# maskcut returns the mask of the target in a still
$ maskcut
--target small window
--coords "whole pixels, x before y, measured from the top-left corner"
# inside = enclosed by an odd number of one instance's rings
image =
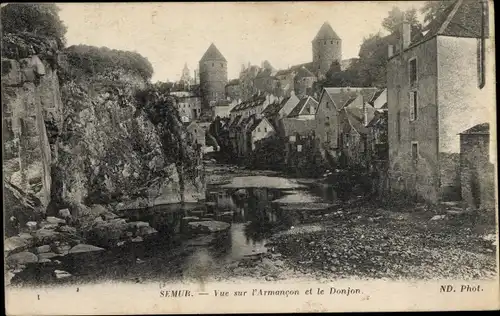
[[[324,41],[324,45],[326,45],[326,41]]]
[[[260,132],[262,130],[259,128],[258,127],[257,132]]]
[[[265,127],[264,130],[264,132],[267,132],[267,127]]]
[[[331,41],[331,44],[333,44],[333,41]]]
[[[302,152],[302,145],[297,145],[297,152]]]
[[[325,124],[325,126],[328,126],[326,127],[330,126],[330,121],[329,123],[330,119],[329,117],[326,117]]]
[[[224,64],[222,62],[221,65],[222,69],[224,66]]]
[[[410,83],[410,85],[414,85],[417,81],[417,62],[416,58],[414,58],[409,61],[409,73],[410,79],[409,77]]]
[[[214,67],[214,63],[212,63],[212,67]]]
[[[328,100],[326,103],[326,108],[329,109],[330,107]]]
[[[399,110],[397,113],[397,122],[396,120],[397,128],[397,133],[398,141],[402,140],[401,139],[401,115]]]
[[[418,96],[417,91],[411,91],[410,94],[410,120],[413,121],[417,119],[418,115]]]
[[[412,159],[414,162],[418,161],[418,154],[419,156],[418,147],[418,142],[413,142],[411,143],[412,151]]]
[[[345,147],[349,147],[349,134],[345,133],[347,134],[344,134],[344,143]]]

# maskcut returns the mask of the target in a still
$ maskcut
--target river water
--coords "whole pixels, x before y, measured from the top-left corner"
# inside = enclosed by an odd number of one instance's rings
[[[259,175],[256,171],[251,175],[239,175],[235,173],[223,183],[208,185],[206,203],[165,205],[147,209],[124,211],[120,216],[135,221],[146,221],[158,231],[154,238],[146,239],[142,242],[126,244],[122,247],[99,252],[65,256],[58,258],[58,269],[71,273],[72,277],[58,280],[53,275],[54,267],[37,264],[29,266],[22,272],[17,275],[13,283],[32,284],[96,282],[108,280],[138,282],[150,280],[166,280],[173,281],[198,280],[214,274],[223,266],[266,252],[266,242],[270,235],[288,228],[302,221],[304,212],[292,210],[307,206],[336,202],[335,192],[311,179],[293,179],[277,175]],[[196,216],[201,220],[215,220],[230,223],[230,228],[223,233],[199,235],[187,234],[183,218]]]

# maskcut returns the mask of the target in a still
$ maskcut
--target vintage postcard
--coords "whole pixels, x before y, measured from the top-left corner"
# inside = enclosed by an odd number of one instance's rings
[[[7,315],[60,315],[333,312],[475,310],[499,310],[495,40],[493,0],[454,0],[450,1],[396,1],[137,3],[6,3],[1,5],[2,61],[1,66],[4,240],[6,311]]]

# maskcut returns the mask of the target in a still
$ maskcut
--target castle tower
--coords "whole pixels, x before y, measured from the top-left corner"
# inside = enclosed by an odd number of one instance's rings
[[[342,58],[341,53],[341,38],[337,35],[328,22],[325,22],[320,29],[315,37],[312,42],[313,62],[314,71],[318,77],[323,77],[330,68],[331,64],[335,61],[341,62]]]
[[[199,62],[199,66],[200,88],[202,96],[202,104],[205,111],[210,109],[211,104],[216,102],[225,100],[225,87],[228,83],[227,62],[225,58],[216,47],[213,43],[212,43]]]

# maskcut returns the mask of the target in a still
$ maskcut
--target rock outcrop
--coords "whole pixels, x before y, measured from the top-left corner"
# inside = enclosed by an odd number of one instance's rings
[[[169,124],[164,125],[153,122],[144,105],[138,103],[137,93],[150,84],[140,73],[114,65],[113,69],[97,69],[91,72],[80,70],[81,62],[71,49],[61,50],[57,41],[27,33],[15,34],[4,34],[2,50],[2,95],[4,130],[4,178],[16,190],[37,199],[40,211],[47,210],[48,214],[58,216],[61,209],[69,209],[65,217],[75,219],[82,215],[85,205],[100,204],[118,204],[120,209],[134,208],[186,201],[193,202],[204,198],[205,189],[201,159],[198,151],[181,138],[183,126],[174,110],[161,119]],[[19,209],[19,201],[5,206],[12,209]],[[175,151],[171,148],[173,143],[177,142]]]

